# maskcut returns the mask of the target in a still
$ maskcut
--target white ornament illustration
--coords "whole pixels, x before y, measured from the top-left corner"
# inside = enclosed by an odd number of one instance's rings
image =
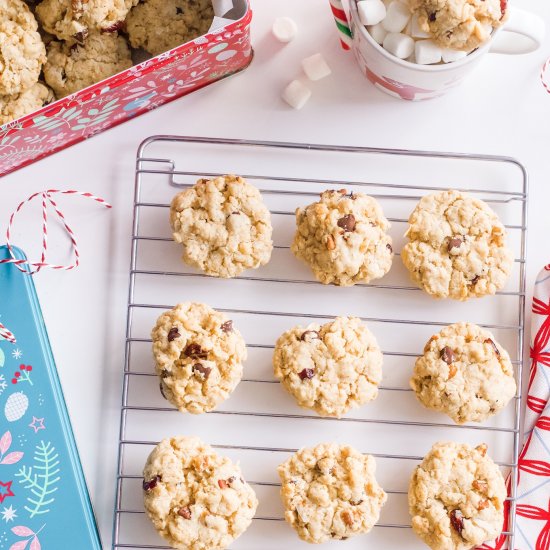
[[[16,348],[16,349],[12,351],[12,357],[15,359],[19,359],[22,357],[23,353],[19,348]]]
[[[13,506],[9,506],[11,507],[4,507],[4,509],[0,512],[2,516],[2,520],[6,522],[7,523],[11,521],[15,521],[13,520],[18,517],[16,511],[17,513],[17,509],[14,509]]]
[[[29,401],[26,395],[22,392],[16,392],[9,396],[6,402],[4,411],[6,419],[10,422],[14,422],[22,418],[25,414],[27,410],[29,405]]]

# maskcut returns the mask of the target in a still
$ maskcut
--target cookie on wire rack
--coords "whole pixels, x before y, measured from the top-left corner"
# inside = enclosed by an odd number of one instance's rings
[[[410,481],[408,494],[409,508],[414,532],[433,550],[469,550],[499,536],[502,530],[504,521],[504,502],[506,498],[506,489],[504,480],[499,468],[487,454],[487,445],[481,444],[474,448],[468,445],[454,442],[439,442],[434,445],[414,472]]]
[[[409,218],[409,226],[405,235],[409,240],[402,250],[401,257],[412,278],[422,289],[435,298],[449,298],[461,300],[493,294],[504,287],[510,275],[513,263],[513,255],[506,243],[506,230],[496,214],[485,202],[455,190],[449,190],[424,196],[419,202]]]
[[[314,410],[321,416],[340,417],[351,409],[360,407],[378,396],[378,386],[382,379],[382,370],[383,356],[374,336],[358,317],[338,317],[334,321],[321,325],[314,323],[306,327],[296,326],[282,334],[276,342],[273,358],[274,373],[286,389],[296,400],[299,406]]]
[[[158,533],[174,548],[184,550],[223,550],[248,528],[257,509],[258,501],[253,490],[243,477],[240,467],[228,458],[217,454],[211,447],[196,437],[178,436],[162,440],[153,450],[147,460],[143,473],[143,490],[145,510]]]
[[[341,286],[350,286],[361,282],[366,283],[384,276],[391,268],[393,256],[392,241],[387,232],[390,226],[378,201],[367,195],[360,193],[347,193],[346,189],[325,191],[321,195],[320,201],[296,210],[296,222],[297,228],[291,249],[295,256],[308,264],[317,280],[324,284],[333,284]]]
[[[153,351],[156,364],[156,371],[160,380],[160,390],[163,396],[181,411],[196,414],[210,411],[229,397],[242,378],[243,362],[247,356],[246,345],[242,336],[225,314],[219,312],[204,304],[185,302],[160,315],[152,331]]]
[[[257,268],[268,263],[273,249],[271,220],[269,211],[263,202],[260,191],[239,176],[227,175],[210,179],[200,179],[194,186],[179,193],[172,200],[170,210],[170,222],[173,232],[173,239],[178,243],[183,244],[183,258],[184,262],[199,269],[212,276],[227,278],[235,277],[247,269]]]
[[[373,456],[361,454],[351,446],[330,443],[302,449],[277,468],[281,481],[281,496],[285,510],[285,519],[295,530],[301,539],[310,543],[322,543],[332,540],[343,540],[356,535],[368,533],[378,520],[381,509],[388,496],[378,484],[375,477],[376,464]]]
[[[424,354],[416,360],[414,371],[410,384],[420,402],[428,408],[445,413],[458,424],[469,422],[481,422],[496,414],[506,406],[516,393],[516,384],[514,376],[514,369],[507,351],[498,343],[492,333],[474,324],[462,322],[447,326],[439,333],[431,337],[424,349]]]

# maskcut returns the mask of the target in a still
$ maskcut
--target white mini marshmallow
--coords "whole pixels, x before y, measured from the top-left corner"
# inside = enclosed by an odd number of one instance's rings
[[[367,27],[368,31],[372,37],[378,44],[382,45],[385,38],[388,33],[380,22],[379,24]]]
[[[328,76],[331,74],[331,70],[320,52],[302,60],[302,67],[306,75],[310,80],[315,81],[319,80]]]
[[[383,42],[383,46],[388,52],[401,59],[405,59],[412,55],[415,49],[415,43],[413,39],[405,34],[393,32],[389,32],[386,36]]]
[[[388,32],[395,33],[399,33],[405,28],[411,17],[411,13],[409,7],[400,1],[396,0],[391,2],[387,8],[386,16],[382,22],[383,26]]]
[[[421,29],[418,21],[418,17],[415,13],[411,19],[411,26],[410,35],[414,38],[429,38],[430,34],[427,32]]]
[[[381,22],[386,16],[386,7],[382,0],[362,0],[357,3],[358,12],[360,20],[364,26],[368,26],[375,25]]]
[[[298,110],[302,108],[307,102],[310,98],[312,94],[310,89],[298,80],[294,80],[287,86],[283,92],[282,96],[283,100],[289,104],[293,108]]]
[[[467,56],[468,54],[467,52],[458,50],[448,49],[442,49],[442,61],[445,63],[449,63],[457,61]]]
[[[272,32],[275,38],[279,41],[283,43],[287,43],[293,40],[297,33],[297,26],[293,19],[289,17],[279,17],[275,19],[272,28]]]
[[[435,64],[440,62],[442,58],[442,49],[438,46],[431,40],[420,40],[415,43],[415,55],[416,63],[423,65]]]

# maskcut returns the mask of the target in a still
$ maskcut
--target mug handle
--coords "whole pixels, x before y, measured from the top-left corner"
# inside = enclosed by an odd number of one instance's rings
[[[490,49],[490,53],[519,54],[530,53],[538,49],[542,44],[545,34],[545,22],[541,17],[533,13],[511,6],[508,7],[509,15],[508,19],[497,33],[493,40],[493,43]]]

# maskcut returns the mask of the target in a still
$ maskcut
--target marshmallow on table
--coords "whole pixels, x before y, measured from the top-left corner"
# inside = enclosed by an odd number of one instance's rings
[[[418,17],[415,13],[411,18],[410,29],[410,35],[414,38],[429,38],[431,34],[421,29],[418,21]]]
[[[380,22],[379,24],[367,27],[368,31],[372,37],[378,44],[382,45],[385,38],[388,33]]]
[[[389,32],[394,33],[399,33],[406,27],[411,17],[411,13],[409,7],[400,1],[399,0],[395,0],[387,6],[386,16],[382,22],[383,27]]]
[[[320,53],[318,53],[302,60],[302,67],[306,75],[310,80],[315,81],[319,80],[328,76],[331,74],[331,70],[323,57]]]
[[[469,54],[464,51],[448,49],[442,49],[442,60],[444,63],[448,63],[457,61],[467,56]]]
[[[279,41],[283,43],[287,43],[294,39],[297,33],[297,26],[295,22],[291,18],[287,17],[279,17],[275,19],[272,28],[272,32],[275,38]]]
[[[411,56],[415,49],[415,42],[411,37],[401,33],[393,32],[389,32],[384,39],[383,44],[383,48],[387,50],[388,52],[401,59],[405,59]]]
[[[431,40],[420,40],[415,43],[415,60],[417,64],[425,65],[439,63],[442,58],[442,49],[438,46]]]
[[[357,3],[357,7],[361,23],[366,26],[375,25],[381,22],[386,16],[386,7],[382,0],[362,0]]]
[[[283,100],[289,104],[293,108],[298,110],[302,108],[307,102],[310,98],[312,93],[310,89],[298,80],[294,80],[287,86],[283,92],[282,96]]]

